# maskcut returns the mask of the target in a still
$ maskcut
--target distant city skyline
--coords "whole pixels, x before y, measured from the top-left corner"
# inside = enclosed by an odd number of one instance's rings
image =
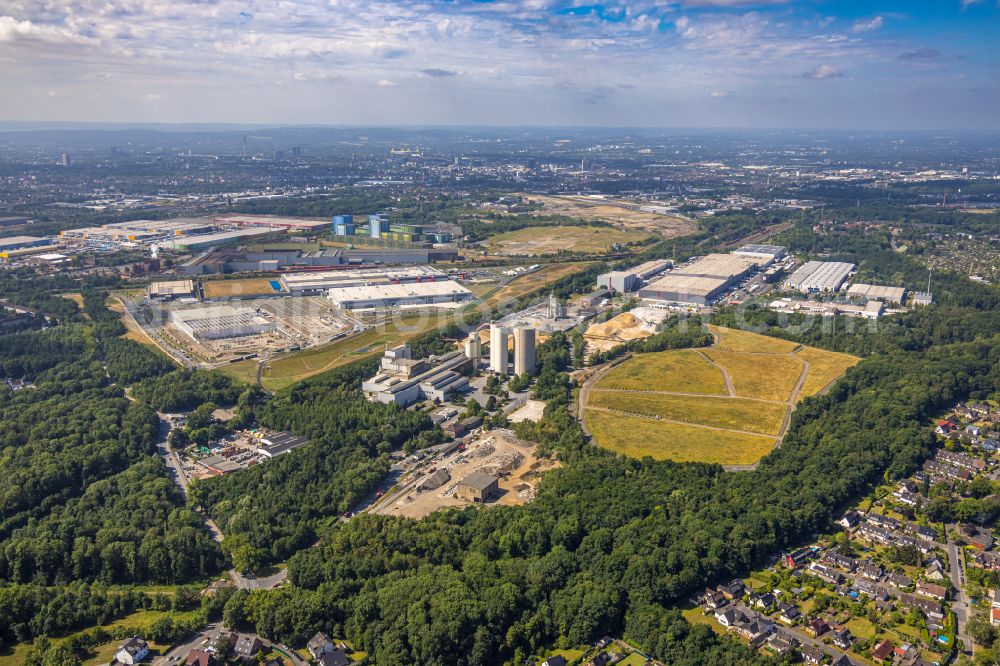
[[[377,125],[563,125],[625,127],[748,127],[940,129],[1000,129],[1000,2],[996,0],[875,1],[683,0],[672,2],[610,0],[593,3],[565,0],[427,1],[291,0],[282,4],[233,0],[157,2],[150,0],[10,0],[0,8],[0,84],[5,92],[0,121]]]

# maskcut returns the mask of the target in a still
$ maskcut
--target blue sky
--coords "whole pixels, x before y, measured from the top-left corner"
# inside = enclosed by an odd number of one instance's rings
[[[6,0],[0,4],[0,120],[374,124],[587,125],[677,127],[1000,128],[1000,0],[856,1],[709,0],[645,1],[523,0],[270,0]]]

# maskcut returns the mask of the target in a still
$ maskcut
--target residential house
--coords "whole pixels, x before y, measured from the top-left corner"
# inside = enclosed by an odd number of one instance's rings
[[[836,522],[846,530],[852,530],[862,522],[862,516],[857,510],[850,510],[840,519]]]
[[[976,551],[971,554],[973,563],[976,566],[988,570],[1000,570],[1000,554],[992,552]]]
[[[751,607],[761,610],[769,610],[776,602],[776,597],[770,592],[761,593],[751,592],[748,598]]]
[[[724,585],[719,585],[718,590],[724,595],[727,600],[741,599],[747,591],[744,584],[740,579],[735,579]]]
[[[606,666],[615,662],[611,655],[606,652],[601,652],[587,662],[587,666]]]
[[[930,597],[939,601],[943,601],[947,596],[947,588],[942,586],[924,581],[918,581],[916,587],[916,592],[919,594]]]
[[[809,571],[824,581],[831,584],[838,584],[842,581],[843,577],[840,572],[832,568],[816,562],[812,562],[809,567]]]
[[[782,557],[782,561],[789,569],[795,569],[815,557],[816,549],[809,547],[801,548],[786,554]]]
[[[203,650],[193,649],[189,651],[189,652],[185,660],[185,666],[210,666],[213,660],[212,654]]]
[[[935,620],[941,620],[945,617],[940,603],[936,601],[911,594],[900,594],[898,598],[902,604],[910,608],[915,608],[924,614],[928,619]]]
[[[843,654],[836,658],[832,661],[831,666],[855,666],[854,664],[846,654]]]
[[[766,643],[767,648],[779,655],[785,654],[797,646],[798,641],[791,636],[780,631],[778,631],[768,636]]]
[[[703,600],[704,605],[710,610],[714,610],[722,607],[728,604],[728,602],[722,592],[715,590],[706,590]]]
[[[991,532],[986,529],[980,529],[970,525],[963,525],[962,530],[963,534],[969,545],[981,551],[988,551],[992,550],[994,540]]]
[[[829,631],[830,629],[829,625],[821,618],[816,617],[808,622],[806,632],[815,637],[821,636]]]
[[[876,601],[888,599],[889,596],[886,588],[871,581],[861,580],[857,580],[855,584],[857,591]]]
[[[328,635],[322,632],[318,632],[307,642],[307,649],[314,659],[318,659],[328,652],[332,651],[336,647]]]
[[[343,648],[335,648],[334,649],[326,652],[319,658],[318,663],[322,666],[350,666],[350,664],[354,663]]]
[[[913,581],[903,573],[893,572],[886,576],[886,582],[895,587],[900,589],[907,588],[913,585]]]
[[[801,613],[797,607],[789,604],[779,603],[778,605],[779,619],[786,624],[793,624],[801,617]]]
[[[882,566],[870,560],[865,560],[858,569],[860,576],[872,581],[880,581],[884,574]]]
[[[941,562],[935,558],[927,567],[924,572],[924,577],[929,580],[934,581],[942,581],[945,577],[945,572]]]
[[[120,663],[130,666],[138,663],[145,659],[149,652],[147,642],[139,636],[132,636],[125,641],[119,648],[115,655],[116,660]]]
[[[1000,626],[1000,608],[992,607],[990,610],[990,620],[992,626]]]
[[[263,647],[262,643],[256,635],[252,634],[241,634],[238,639],[234,648],[234,656],[245,661],[254,660]]]
[[[566,666],[567,662],[562,656],[558,655],[548,657],[545,661],[542,662],[542,666]]]
[[[746,620],[744,613],[734,608],[728,608],[717,611],[714,615],[715,619],[724,627],[728,628],[734,626],[737,622]]]
[[[878,661],[890,662],[893,659],[894,647],[890,640],[886,639],[874,647],[871,655],[873,660]]]
[[[900,521],[891,517],[875,513],[869,513],[866,518],[867,523],[884,529],[888,529],[892,530],[899,529],[901,525]]]
[[[812,666],[816,666],[820,664],[824,661],[826,656],[825,652],[811,645],[803,645],[799,651],[804,663]]]
[[[856,571],[858,563],[855,559],[841,554],[835,550],[831,550],[824,555],[823,560],[826,563],[852,573]]]
[[[850,649],[855,640],[849,629],[845,627],[836,628],[831,635],[831,642],[838,647],[844,650]]]

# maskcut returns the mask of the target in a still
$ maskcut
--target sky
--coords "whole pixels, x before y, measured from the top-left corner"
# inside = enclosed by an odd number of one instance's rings
[[[923,129],[1000,129],[1000,0],[674,0],[393,0],[2,0],[0,10],[0,121],[211,122],[347,125],[573,125],[623,127],[741,127]]]

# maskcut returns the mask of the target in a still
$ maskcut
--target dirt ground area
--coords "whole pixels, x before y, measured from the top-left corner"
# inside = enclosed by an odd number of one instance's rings
[[[224,298],[244,296],[269,296],[281,291],[274,289],[271,283],[277,281],[276,279],[260,278],[251,278],[249,279],[219,280],[203,283],[204,296],[209,299],[218,298]]]
[[[639,241],[649,237],[649,233],[605,227],[543,226],[522,229],[493,236],[485,244],[494,254],[538,256],[557,253],[563,250],[586,252],[605,252],[615,244],[623,245],[630,242]]]
[[[649,337],[655,333],[657,325],[666,317],[668,311],[651,308],[637,308],[631,311],[619,314],[606,322],[590,325],[584,334],[588,353],[607,351],[618,345],[631,340]]]
[[[414,518],[422,518],[437,510],[449,507],[466,507],[473,503],[455,497],[456,489],[460,481],[474,472],[481,471],[499,477],[499,495],[483,506],[524,504],[534,497],[537,483],[543,473],[558,466],[558,461],[536,458],[536,444],[520,440],[509,430],[491,430],[481,435],[464,450],[452,453],[437,464],[437,470],[446,469],[449,474],[449,479],[436,487],[420,490],[421,486],[434,486],[430,470],[420,476],[395,500],[379,508],[377,512],[386,515],[399,515]]]
[[[543,208],[535,214],[548,215],[564,215],[581,219],[606,221],[623,229],[637,229],[648,232],[656,231],[665,237],[674,237],[692,233],[696,226],[690,221],[681,217],[652,212],[641,208],[642,204],[635,202],[606,199],[597,199],[586,197],[525,195],[530,201],[542,204]]]
[[[523,406],[519,408],[509,415],[508,420],[515,423],[521,422],[526,420],[535,421],[541,420],[546,402],[537,400],[527,400]]]

